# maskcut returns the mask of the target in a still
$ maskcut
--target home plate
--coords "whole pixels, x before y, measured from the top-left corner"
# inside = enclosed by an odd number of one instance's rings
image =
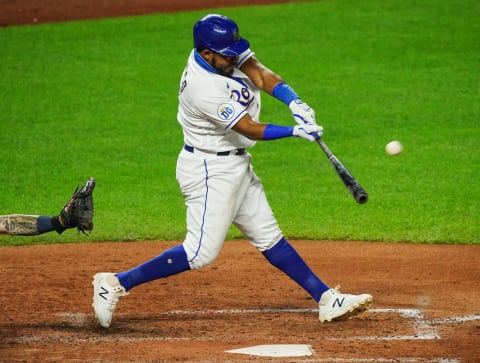
[[[257,356],[280,357],[291,357],[310,356],[314,354],[310,345],[302,344],[274,344],[272,345],[261,345],[237,349],[226,351],[228,353],[234,353],[252,355]]]

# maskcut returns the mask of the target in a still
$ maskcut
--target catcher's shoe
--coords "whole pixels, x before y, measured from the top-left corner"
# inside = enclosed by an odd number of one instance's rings
[[[91,231],[93,228],[93,224],[94,206],[92,193],[96,184],[95,178],[90,177],[79,191],[79,187],[76,188],[72,196],[59,213],[59,220],[60,226],[55,230],[60,234],[67,229],[76,227],[78,231],[87,235],[86,231]]]
[[[93,305],[95,315],[99,323],[105,328],[109,328],[111,323],[112,317],[120,297],[128,295],[124,287],[120,285],[118,278],[112,273],[97,273],[94,278],[92,283],[94,288]]]
[[[319,304],[319,318],[320,322],[327,322],[350,319],[368,310],[373,302],[373,297],[369,294],[353,295],[340,293],[338,288],[331,289],[322,294]]]

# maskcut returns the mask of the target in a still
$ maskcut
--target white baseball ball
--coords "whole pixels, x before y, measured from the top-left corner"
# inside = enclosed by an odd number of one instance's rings
[[[403,148],[402,144],[398,141],[395,140],[388,143],[385,147],[386,152],[390,155],[397,155],[401,153],[403,149]]]

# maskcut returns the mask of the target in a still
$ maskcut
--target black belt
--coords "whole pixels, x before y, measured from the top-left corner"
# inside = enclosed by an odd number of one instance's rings
[[[246,151],[245,148],[238,148],[240,149],[236,149],[229,151],[217,152],[216,155],[219,156],[239,155],[245,155]],[[195,149],[194,147],[188,145],[184,145],[184,149],[189,152],[192,153],[194,153]]]

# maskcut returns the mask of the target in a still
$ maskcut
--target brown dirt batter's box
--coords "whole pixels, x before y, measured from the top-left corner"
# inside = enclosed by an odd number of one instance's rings
[[[91,277],[101,267],[117,272],[155,255],[178,242],[142,242],[47,245],[0,248],[0,276],[9,276],[3,280],[4,293],[0,295],[0,361],[73,361],[168,362],[172,361],[211,362],[270,361],[275,358],[262,358],[229,353],[225,351],[263,344],[308,344],[315,353],[308,362],[320,362],[324,359],[383,359],[429,359],[422,362],[432,362],[439,358],[467,362],[479,361],[478,343],[480,324],[477,256],[480,252],[479,246],[419,245],[357,242],[291,241],[315,271],[328,282],[343,281],[347,290],[355,292],[370,291],[375,299],[373,310],[358,319],[330,324],[322,324],[318,321],[315,303],[305,292],[274,268],[265,263],[264,258],[245,241],[227,241],[217,261],[203,270],[190,272],[136,287],[119,305],[110,330],[100,328],[93,318]]]

